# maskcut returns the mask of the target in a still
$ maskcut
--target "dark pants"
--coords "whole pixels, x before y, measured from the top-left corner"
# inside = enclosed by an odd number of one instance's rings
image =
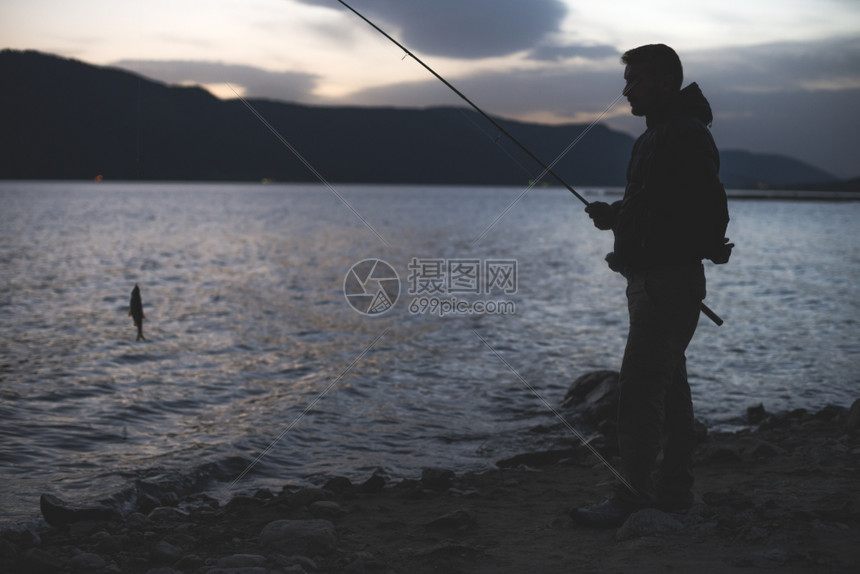
[[[703,266],[699,265],[657,268],[633,275],[628,280],[627,292],[630,327],[620,375],[618,419],[618,438],[622,466],[621,471],[635,493],[626,486],[619,486],[616,499],[632,509],[683,500],[691,496],[693,478],[691,467],[695,438],[693,412],[690,389],[687,378],[685,351],[696,329],[702,300],[705,295],[705,280]],[[663,458],[659,468],[657,463],[665,430],[666,443],[662,446]]]

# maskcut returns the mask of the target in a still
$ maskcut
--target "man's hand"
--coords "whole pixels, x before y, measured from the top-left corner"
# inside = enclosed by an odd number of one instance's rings
[[[731,255],[734,244],[729,242],[729,238],[723,238],[722,245],[715,249],[706,257],[716,264],[724,264],[728,262]]]
[[[585,207],[585,211],[594,222],[595,227],[602,230],[611,230],[615,219],[613,211],[610,205],[604,202],[591,202]]]

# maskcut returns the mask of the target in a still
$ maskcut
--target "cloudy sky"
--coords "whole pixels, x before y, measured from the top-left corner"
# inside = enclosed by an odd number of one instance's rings
[[[590,121],[596,118],[634,135],[643,130],[643,120],[630,117],[626,101],[616,101],[623,84],[619,53],[637,45],[662,42],[675,47],[685,64],[685,82],[697,81],[716,111],[713,132],[721,148],[791,155],[842,177],[860,176],[860,111],[860,3],[856,0],[650,0],[346,0],[386,30],[490,114],[549,123]],[[400,106],[463,105],[456,96],[401,51],[334,0],[15,0],[0,3],[0,47],[43,51],[86,61],[131,69],[165,82],[203,85],[220,97],[232,97],[228,83],[243,95],[323,105],[389,105]]]

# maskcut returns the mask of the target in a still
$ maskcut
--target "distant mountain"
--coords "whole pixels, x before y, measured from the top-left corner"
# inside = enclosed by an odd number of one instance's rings
[[[721,150],[721,177],[727,187],[740,189],[755,188],[788,188],[813,187],[816,183],[824,189],[830,187],[837,182],[837,178],[822,170],[794,158],[778,155],[753,153],[741,150]]]
[[[36,52],[0,51],[0,74],[6,87],[0,91],[0,179],[91,179],[99,175],[108,180],[207,180],[309,182],[318,179],[240,100],[219,100],[201,88],[169,86],[123,70],[101,67]],[[521,185],[537,176],[542,169],[473,110],[450,107],[418,109],[311,106],[265,100],[248,100],[255,110],[329,182]],[[635,138],[598,124],[553,169],[573,186],[624,186],[626,164]],[[722,178],[727,187],[753,187],[832,182],[834,176],[792,158],[723,150]],[[497,118],[499,123],[548,163],[583,132],[585,124],[542,125]]]

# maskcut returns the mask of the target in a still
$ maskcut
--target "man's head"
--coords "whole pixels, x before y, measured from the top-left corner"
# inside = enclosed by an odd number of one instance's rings
[[[632,113],[637,116],[643,116],[659,109],[679,92],[683,79],[683,69],[679,57],[673,49],[663,44],[650,44],[629,50],[622,55],[621,61],[625,66],[624,78],[626,82],[624,93],[631,105]]]

